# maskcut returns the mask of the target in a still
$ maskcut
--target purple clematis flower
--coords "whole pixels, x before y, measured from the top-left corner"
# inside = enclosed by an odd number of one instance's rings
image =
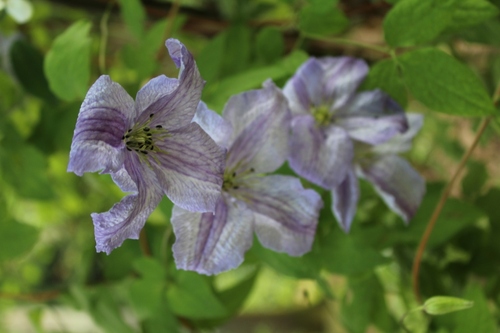
[[[78,117],[71,147],[68,169],[80,176],[85,172],[109,173],[117,185],[124,191],[134,193],[127,196],[105,213],[93,213],[97,251],[109,253],[127,238],[137,239],[146,220],[165,194],[177,205],[191,211],[214,211],[220,196],[224,166],[224,151],[196,123],[192,123],[204,84],[193,58],[182,43],[174,39],[170,39],[165,42],[173,61],[180,70],[178,79],[161,76],[154,78],[138,91],[135,102],[120,85],[114,82],[107,76],[101,76],[90,89],[83,102]]]
[[[314,183],[327,189],[334,189],[344,180],[351,165],[354,154],[353,139],[372,145],[383,143],[395,135],[407,130],[407,121],[403,109],[388,96],[379,90],[355,93],[358,87],[364,79],[369,69],[363,60],[347,57],[327,57],[322,59],[311,58],[303,64],[286,84],[283,90],[289,101],[293,115],[289,162],[291,167],[297,174]]]
[[[190,212],[178,206],[174,206],[171,220],[176,239],[173,249],[174,257],[178,268],[206,274],[215,274],[237,267],[243,260],[244,254],[252,245],[254,232],[265,247],[294,256],[299,256],[309,251],[314,238],[319,211],[323,205],[320,197],[315,191],[303,188],[298,178],[278,175],[263,175],[272,172],[282,165],[287,158],[290,115],[286,100],[281,91],[270,81],[266,81],[263,89],[246,92],[232,97],[226,105],[222,117],[207,109],[204,104],[200,104],[195,120],[222,146],[228,148],[222,195],[217,204],[215,214]]]
[[[355,158],[343,181],[332,191],[332,209],[341,226],[348,231],[355,214],[359,193],[359,186],[356,174],[370,182],[374,185],[375,189],[389,207],[407,222],[413,217],[421,203],[425,190],[425,180],[411,166],[407,161],[396,155],[410,149],[412,140],[423,125],[423,115],[408,113],[409,128],[404,134],[399,134],[382,144],[374,146],[355,141]]]

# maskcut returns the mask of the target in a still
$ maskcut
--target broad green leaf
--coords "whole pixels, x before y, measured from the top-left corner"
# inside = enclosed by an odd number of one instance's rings
[[[10,219],[0,212],[0,263],[6,260],[13,259],[29,251],[34,245],[38,238],[38,229],[33,227]]]
[[[431,41],[441,33],[448,25],[451,21],[453,16],[453,7],[458,0],[441,0],[437,1],[409,0],[404,0],[398,2],[385,17],[383,24],[385,38],[388,44],[393,47],[399,47],[417,45]]]
[[[396,63],[392,60],[384,60],[376,63],[371,69],[367,77],[360,88],[362,90],[370,90],[378,88],[387,93],[404,108],[407,104],[407,94],[406,89],[402,80],[400,71],[399,71]]]
[[[121,307],[115,299],[114,301],[114,295],[110,292],[102,292],[95,306],[91,308],[91,314],[94,319],[99,326],[104,329],[105,332],[110,333],[114,333],[118,332],[123,333],[136,333],[130,326],[126,324],[121,313]]]
[[[151,315],[151,317],[145,320],[143,325],[144,329],[144,333],[170,332],[179,332],[178,322],[168,304],[164,299],[160,304],[156,312]]]
[[[251,53],[251,30],[246,26],[238,24],[233,26],[226,30],[226,34],[223,61],[221,67],[221,72],[222,76],[226,76],[233,75],[247,69],[249,64]]]
[[[153,317],[158,312],[164,297],[163,292],[165,289],[165,282],[161,281],[145,278],[134,281],[131,285],[128,291],[130,302],[140,320]]]
[[[207,82],[209,84],[219,78],[221,72],[222,64],[225,59],[224,52],[224,47],[226,40],[226,33],[222,32],[208,42],[196,59],[197,64],[201,75]]]
[[[275,62],[280,59],[284,52],[284,42],[282,34],[277,28],[271,27],[266,27],[261,29],[257,35],[256,42],[256,48],[257,56],[261,63],[270,64]]]
[[[175,271],[174,282],[170,285],[168,285],[167,298],[170,306],[176,315],[193,319],[215,319],[227,316],[227,310],[216,296],[206,278],[196,273],[187,271]]]
[[[126,24],[132,33],[138,38],[142,38],[144,30],[144,22],[146,17],[146,13],[144,9],[140,0],[119,0],[120,5],[121,9],[121,14]]]
[[[464,28],[481,23],[496,16],[499,12],[498,8],[487,0],[462,0],[457,2],[453,9],[452,16],[451,20],[448,26],[449,29],[455,29],[453,30]]]
[[[49,85],[44,73],[43,66],[43,55],[29,43],[23,39],[20,39],[14,42],[10,50],[10,58],[13,70],[17,79],[26,91],[50,103],[53,103],[57,100],[50,90]]]
[[[467,41],[475,43],[479,43],[491,45],[500,45],[500,23],[497,19],[493,19],[480,24],[460,30],[458,33],[458,37]]]
[[[474,306],[471,308],[452,315],[456,317],[455,318],[456,329],[452,333],[468,333],[472,332],[477,333],[489,333],[498,331],[496,321],[490,311],[488,301],[484,295],[481,287],[474,285],[469,285],[463,296],[463,298],[474,302]]]
[[[478,195],[488,179],[488,172],[484,163],[473,161],[469,161],[467,167],[467,173],[461,182],[463,195],[468,198]]]
[[[88,35],[91,27],[91,22],[79,21],[72,25],[62,34],[55,39],[51,48],[47,54],[45,59],[44,68],[45,74],[49,82],[50,88],[57,96],[64,100],[70,101],[78,98],[83,99],[88,89],[88,83],[90,76],[90,62],[91,40]]]
[[[467,67],[445,53],[433,48],[426,48],[406,53],[397,59],[402,68],[404,81],[413,96],[429,108],[439,112],[462,116],[483,116],[492,114],[496,112],[491,99],[477,76]]]
[[[338,1],[324,0],[313,0],[300,11],[299,20],[299,28],[304,34],[329,35],[338,33],[347,28],[349,21],[342,11],[340,9],[337,4]]]
[[[167,273],[165,267],[158,261],[152,258],[142,257],[135,261],[133,265],[136,271],[137,271],[146,279],[153,281],[163,281],[166,277]]]

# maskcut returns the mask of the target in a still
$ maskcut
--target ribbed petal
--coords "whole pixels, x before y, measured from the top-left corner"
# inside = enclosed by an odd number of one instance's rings
[[[103,170],[103,172],[117,171],[123,163],[123,157],[122,153],[124,145],[121,139],[126,130],[134,111],[134,103],[132,99],[120,85],[114,82],[107,76],[101,76],[89,90],[82,104],[78,117],[71,147],[68,171],[73,172],[80,176],[85,172],[93,172]]]
[[[224,149],[219,147],[196,123],[192,123],[182,129],[168,132],[169,136],[157,142],[157,146],[164,153],[151,154],[147,155],[152,166],[165,193],[175,204],[190,211],[205,212],[213,212],[220,195],[224,165]]]
[[[414,216],[422,200],[425,190],[425,181],[412,167],[407,161],[395,155],[385,155],[366,162],[361,165],[361,175],[373,184],[376,190],[385,202],[392,210],[398,214],[407,222]]]
[[[229,147],[230,138],[232,133],[232,127],[230,123],[218,114],[208,108],[204,102],[200,102],[197,109],[196,113],[193,119],[193,122],[197,123],[218,145],[225,148]]]
[[[322,94],[325,101],[327,101],[331,103],[332,110],[343,107],[353,95],[366,76],[369,69],[367,65],[363,60],[350,57],[324,57],[317,60],[321,64],[323,71]]]
[[[315,191],[303,188],[298,178],[286,176],[273,175],[273,176],[247,178],[234,193],[235,197],[245,202],[251,210],[255,212],[255,231],[262,245],[273,250],[287,253],[293,256],[299,256],[309,251],[313,241],[318,220],[319,211],[323,205],[321,198]]]
[[[224,110],[224,118],[230,121],[234,130],[233,134],[234,140],[227,156],[226,167],[238,173],[254,168],[256,172],[272,172],[282,165],[288,156],[288,143],[291,115],[286,100],[278,88],[277,89],[271,81],[266,81],[264,89],[246,92],[232,97]]]
[[[322,87],[324,71],[321,65],[316,58],[311,58],[302,65],[299,68],[292,78],[286,83],[283,89],[283,92],[289,101],[290,108],[293,114],[299,115],[308,113],[311,107],[318,106],[324,102]]]
[[[397,134],[405,132],[408,128],[407,120],[403,109],[386,94],[377,89],[372,91],[363,92],[354,96],[343,109],[337,112],[335,123],[345,129],[353,139],[376,145],[387,141]]]
[[[415,113],[408,113],[406,115],[408,122],[409,127],[407,131],[403,133],[396,135],[386,142],[382,144],[374,146],[372,149],[373,152],[377,154],[396,154],[405,152],[410,150],[412,145],[412,140],[414,137],[420,130],[423,125],[423,115]]]
[[[127,192],[137,192],[137,186],[135,182],[134,182],[125,168],[126,167],[122,167],[121,169],[116,172],[112,172],[110,173],[113,180],[120,188],[122,191]]]
[[[345,178],[336,188],[332,190],[332,210],[339,224],[345,232],[349,232],[353,219],[355,215],[360,193],[359,188],[359,183],[356,175],[353,169],[349,168]]]
[[[339,127],[333,126],[323,129],[318,128],[312,116],[295,116],[292,121],[292,133],[290,141],[290,149],[289,162],[292,169],[299,175],[314,183],[327,189],[334,189],[345,177],[345,175],[352,162],[353,156],[353,144],[346,131]]]
[[[140,231],[143,227],[148,217],[160,202],[163,194],[159,185],[155,180],[155,176],[151,169],[144,165],[136,154],[128,154],[124,164],[126,169],[132,180],[136,183],[138,192],[134,194],[127,196],[118,203],[113,206],[110,211],[103,213],[93,213],[92,216],[94,224],[96,244],[96,250],[99,252],[105,252],[108,254],[114,249],[122,244],[125,239],[138,239]]]
[[[137,110],[139,116],[135,123],[144,123],[149,120],[151,114],[155,114],[151,122],[151,127],[161,125],[168,130],[173,130],[181,128],[189,124],[193,118],[200,100],[202,90],[205,83],[201,77],[193,57],[182,43],[175,39],[167,39],[166,45],[173,60],[176,66],[180,68],[178,80],[172,79],[162,76],[152,80],[140,90],[137,96]]]
[[[215,214],[209,213],[196,213],[187,211],[177,206],[173,208],[171,221],[176,240],[173,246],[173,253],[177,268],[196,271],[203,274],[217,274],[237,267],[243,262],[245,252],[251,247],[253,240],[253,213],[247,209],[244,203],[226,197],[226,199],[220,199],[215,210]]]

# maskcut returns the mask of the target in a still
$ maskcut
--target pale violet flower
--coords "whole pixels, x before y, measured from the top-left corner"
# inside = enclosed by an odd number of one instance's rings
[[[368,67],[363,60],[347,57],[326,57],[324,58],[311,58],[303,64],[286,84],[283,90],[289,101],[293,115],[289,162],[291,167],[297,174],[314,183],[327,189],[333,189],[344,179],[354,156],[353,139],[373,145],[384,142],[407,129],[407,121],[403,109],[388,96],[379,90],[355,92],[368,73]]]
[[[409,128],[405,133],[399,134],[382,144],[373,146],[359,142],[355,142],[355,155],[354,162],[348,170],[346,177],[332,192],[332,209],[341,226],[348,231],[355,214],[359,195],[359,186],[356,174],[372,183],[377,192],[388,206],[392,210],[402,217],[405,222],[409,221],[416,212],[425,193],[425,181],[419,174],[407,161],[396,154],[410,150],[413,137],[418,133],[423,123],[422,115],[409,112],[408,117]]]
[[[220,196],[224,166],[224,151],[196,123],[192,123],[200,98],[204,83],[192,56],[181,42],[170,38],[165,42],[173,61],[180,70],[178,79],[159,76],[153,79],[140,89],[134,101],[119,84],[115,83],[107,76],[101,76],[90,89],[83,102],[78,117],[71,147],[68,170],[80,175],[86,172],[99,171],[110,174],[117,185],[124,191],[132,193],[113,206],[108,212],[92,214],[94,224],[97,251],[110,252],[128,238],[137,239],[148,217],[161,200],[164,194],[178,206],[191,211],[214,211]]]
[[[32,17],[33,11],[32,5],[29,1],[25,0],[0,0],[0,13],[2,10],[6,10],[7,14],[13,18],[16,22],[22,24],[27,22]]]
[[[177,267],[181,269],[192,270],[205,274],[215,274],[237,267],[243,261],[245,252],[252,246],[254,232],[262,245],[268,248],[294,256],[302,255],[311,249],[316,229],[319,211],[323,205],[320,197],[315,191],[303,188],[300,180],[294,177],[277,175],[264,175],[274,171],[283,164],[287,157],[290,115],[286,100],[280,90],[270,81],[266,81],[263,89],[250,91],[232,97],[225,106],[222,117],[207,109],[204,104],[200,104],[195,119],[220,145],[228,149],[227,153],[222,196],[218,202],[214,213],[192,213],[178,206],[174,206],[171,220],[176,238],[173,251]]]

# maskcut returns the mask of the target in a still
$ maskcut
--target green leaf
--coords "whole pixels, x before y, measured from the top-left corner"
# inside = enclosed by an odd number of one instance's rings
[[[144,23],[146,16],[145,11],[140,0],[119,0],[120,5],[121,9],[121,14],[127,26],[130,30],[136,37],[140,39],[143,35],[144,29]]]
[[[145,278],[149,280],[156,281],[163,281],[166,277],[167,273],[165,268],[159,261],[152,258],[142,257],[135,261],[133,265],[136,271],[137,271]]]
[[[384,35],[387,42],[390,46],[395,47],[409,46],[422,44],[431,41],[439,35],[448,25],[451,22],[453,14],[453,7],[457,0],[424,1],[420,0],[404,0],[397,3],[386,16],[383,23]]]
[[[163,297],[163,292],[165,289],[165,282],[153,280],[147,278],[134,281],[129,288],[129,297],[131,304],[140,320],[143,320],[147,318],[151,318],[159,311]]]
[[[223,31],[223,33],[218,34],[215,38],[211,39],[208,43],[202,50],[196,59],[196,63],[197,63],[201,76],[206,80],[208,84],[213,81],[217,80],[220,76],[222,65],[225,58],[224,53],[224,48],[226,40],[226,35]]]
[[[168,304],[164,299],[160,304],[156,312],[152,314],[150,318],[147,318],[144,322],[143,326],[145,330],[145,333],[170,332],[179,332],[178,322]]]
[[[136,333],[130,326],[126,324],[120,312],[120,309],[117,303],[113,298],[114,295],[108,292],[106,293],[102,293],[97,303],[91,310],[91,314],[94,319],[99,326],[104,329],[105,332],[110,333],[114,333],[118,332],[123,333]]]
[[[310,5],[305,6],[300,12],[299,19],[299,29],[306,34],[326,35],[337,34],[347,28],[349,21],[347,18],[337,5],[338,1],[324,0],[315,0],[310,1]]]
[[[277,28],[271,27],[265,27],[259,31],[256,40],[256,47],[257,57],[262,63],[266,64],[270,64],[275,62],[280,59],[284,52],[284,40],[281,32]]]
[[[39,232],[38,229],[28,225],[16,222],[8,218],[0,212],[1,221],[0,222],[0,262],[18,257],[31,249],[37,241]]]
[[[370,90],[378,88],[387,93],[404,108],[407,104],[407,94],[406,89],[402,80],[400,71],[399,71],[396,63],[392,60],[384,60],[376,63],[371,69],[367,77],[360,88],[362,90]]]
[[[225,42],[225,50],[221,67],[221,72],[222,76],[226,76],[241,72],[248,68],[251,54],[251,30],[246,26],[237,24],[231,27],[225,31],[226,35]]]
[[[455,316],[455,322],[456,328],[452,333],[468,333],[472,332],[477,333],[485,333],[496,332],[497,328],[496,322],[491,313],[488,304],[488,302],[484,295],[481,287],[474,285],[469,285],[463,296],[464,298],[474,302],[474,306],[467,310],[453,315]]]
[[[10,53],[11,64],[16,77],[27,92],[50,103],[54,103],[56,98],[49,89],[49,85],[43,70],[43,55],[29,43],[23,39],[19,39],[13,43]]]
[[[213,319],[227,316],[227,310],[216,296],[206,278],[196,273],[187,271],[175,271],[175,282],[168,286],[167,295],[167,299],[170,306],[176,315],[193,319]]]
[[[496,16],[499,12],[498,8],[487,0],[460,0],[454,7],[451,20],[448,26],[449,29],[462,29],[474,25],[479,24],[487,20]]]
[[[467,41],[475,43],[479,43],[491,45],[500,45],[500,23],[497,19],[493,19],[469,28],[463,29],[458,33],[458,37]]]
[[[483,162],[469,161],[467,167],[467,173],[461,182],[463,195],[468,198],[470,198],[480,194],[481,190],[485,184],[488,179],[488,172]]]
[[[53,44],[46,56],[44,66],[44,71],[49,82],[50,88],[57,96],[64,100],[70,101],[78,98],[83,99],[88,89],[88,83],[90,76],[90,62],[91,40],[88,35],[91,27],[91,22],[79,21],[72,25],[62,34],[55,39]]]
[[[425,312],[431,315],[441,315],[471,308],[473,306],[473,302],[471,301],[459,298],[447,296],[435,296],[430,298],[425,301],[422,307]]]
[[[459,62],[454,58],[436,49],[426,48],[406,53],[397,59],[402,67],[404,81],[413,96],[429,108],[439,112],[462,116],[481,116],[490,115],[496,112],[491,99],[477,76],[467,67]]]

